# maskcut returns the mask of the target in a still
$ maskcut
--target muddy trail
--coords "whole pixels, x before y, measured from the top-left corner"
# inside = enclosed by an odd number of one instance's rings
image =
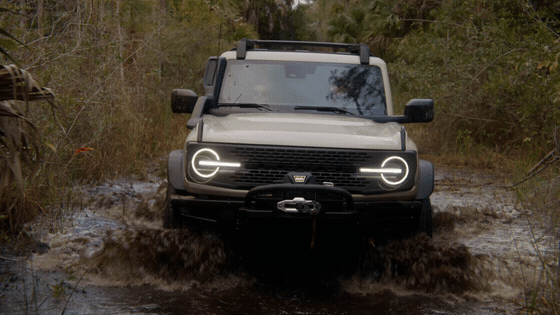
[[[526,291],[537,278],[543,257],[554,255],[553,239],[546,236],[546,222],[529,219],[536,216],[514,205],[513,192],[502,188],[505,184],[502,179],[482,173],[444,169],[436,173],[436,190],[432,196],[435,230],[433,240],[423,234],[408,240],[380,244],[348,234],[318,236],[316,249],[309,250],[308,235],[285,231],[270,231],[258,234],[236,233],[226,235],[196,229],[163,230],[161,220],[166,183],[155,177],[148,181],[123,180],[80,188],[80,206],[66,212],[56,219],[42,218],[29,226],[29,232],[37,242],[33,253],[25,255],[0,254],[0,313],[81,314],[117,313],[162,314],[188,313],[197,314],[278,314],[283,313],[294,314],[513,314],[522,312],[526,306]]]

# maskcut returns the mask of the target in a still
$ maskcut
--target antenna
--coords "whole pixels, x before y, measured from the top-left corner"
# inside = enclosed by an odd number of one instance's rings
[[[219,32],[218,49],[216,56],[219,56],[220,54],[221,46],[220,48],[221,44],[221,31],[223,20],[224,19],[220,19]]]

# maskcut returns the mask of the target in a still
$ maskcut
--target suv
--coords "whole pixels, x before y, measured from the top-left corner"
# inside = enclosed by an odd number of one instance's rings
[[[403,115],[394,115],[386,62],[370,54],[366,44],[351,44],[243,39],[231,50],[208,60],[203,80],[205,95],[200,97],[190,90],[177,89],[172,92],[171,104],[173,113],[191,113],[187,126],[191,131],[187,137],[183,149],[170,152],[168,163],[168,178],[167,205],[164,216],[164,228],[181,227],[185,220],[193,219],[216,222],[224,228],[238,229],[252,226],[287,225],[297,222],[312,223],[314,234],[316,225],[344,226],[364,234],[379,235],[390,231],[413,235],[420,232],[432,235],[432,213],[430,199],[434,183],[433,164],[419,159],[416,145],[408,136],[402,123],[433,121],[434,105],[432,99],[413,99],[406,104]]]

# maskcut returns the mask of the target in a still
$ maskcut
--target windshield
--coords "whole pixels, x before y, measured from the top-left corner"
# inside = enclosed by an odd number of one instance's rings
[[[297,109],[312,110],[316,107],[323,111],[329,107],[342,109],[345,111],[328,111],[334,113],[345,113],[367,116],[383,116],[387,115],[385,95],[381,70],[378,66],[346,64],[278,61],[228,60],[218,101],[218,105],[223,104],[257,104],[268,105],[272,108],[283,106],[283,110]]]

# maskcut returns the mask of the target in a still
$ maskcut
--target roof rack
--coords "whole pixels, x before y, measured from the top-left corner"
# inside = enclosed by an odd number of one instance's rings
[[[369,57],[372,56],[367,45],[362,43],[360,44],[338,43],[322,42],[300,41],[272,40],[257,40],[244,38],[237,43],[236,52],[237,50],[236,58],[242,60],[246,58],[246,51],[253,49],[257,45],[264,47],[290,47],[294,48],[313,47],[323,47],[337,49],[345,49],[352,54],[359,55],[361,64],[369,64]]]

